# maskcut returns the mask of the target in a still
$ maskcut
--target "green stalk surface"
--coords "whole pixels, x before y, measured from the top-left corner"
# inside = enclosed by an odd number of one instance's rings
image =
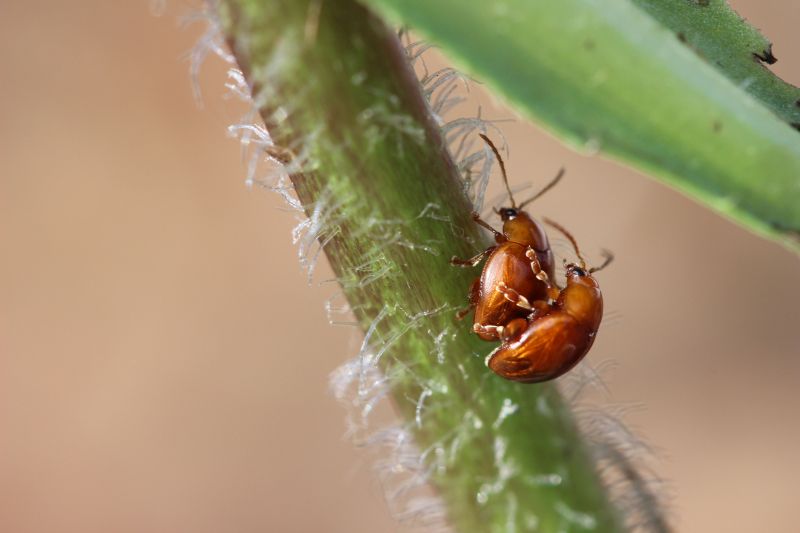
[[[449,521],[459,532],[558,531],[621,532],[621,518],[611,503],[568,408],[552,384],[524,385],[501,380],[484,366],[484,357],[494,346],[471,334],[469,321],[455,322],[454,311],[465,306],[467,289],[479,271],[450,267],[450,256],[469,257],[489,244],[470,218],[471,206],[465,195],[464,186],[428,113],[415,75],[408,66],[396,35],[380,20],[354,1],[321,2],[294,0],[226,0],[219,3],[219,17],[228,42],[253,89],[255,103],[277,147],[272,154],[293,169],[291,180],[324,246],[324,251],[373,350],[370,357],[389,379],[394,404],[415,437],[431,481],[444,502]],[[331,366],[339,362],[338,354],[329,354]],[[286,357],[306,357],[300,349]]]

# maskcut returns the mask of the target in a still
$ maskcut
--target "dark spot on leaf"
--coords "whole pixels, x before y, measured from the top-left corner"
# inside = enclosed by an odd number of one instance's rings
[[[796,122],[791,122],[790,125],[791,126],[795,129],[799,131],[800,131],[800,123]]]
[[[800,99],[799,99],[795,101],[795,106],[800,107]]]
[[[777,58],[773,55],[772,51],[772,47],[770,44],[763,52],[759,53],[753,53],[753,56],[757,59],[767,64],[771,65],[777,62]]]
[[[720,120],[714,120],[712,123],[712,129],[714,133],[718,133],[722,130],[723,124]]]
[[[706,61],[709,61],[705,54],[690,42],[688,37],[686,33],[680,31],[676,33],[676,38],[683,44],[693,51],[694,51],[697,56]],[[722,66],[721,62],[717,61],[718,66]]]
[[[586,39],[583,43],[584,48],[587,50],[594,50],[596,45],[594,41],[591,39]]]
[[[710,0],[695,0],[695,3],[700,6],[707,6],[710,4]]]

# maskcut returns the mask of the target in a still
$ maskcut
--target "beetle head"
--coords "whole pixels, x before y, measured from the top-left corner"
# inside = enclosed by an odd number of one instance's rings
[[[502,221],[504,222],[515,219],[519,216],[519,209],[512,207],[503,207],[496,211],[500,216]]]
[[[575,263],[569,263],[565,265],[566,273],[567,277],[584,277],[589,275],[585,267],[583,267]]]

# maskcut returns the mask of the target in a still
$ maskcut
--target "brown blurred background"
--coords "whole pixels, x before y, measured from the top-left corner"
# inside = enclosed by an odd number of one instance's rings
[[[172,4],[162,18],[152,16],[145,2],[77,2],[4,0],[0,6],[0,480],[0,531],[14,533],[395,532],[366,456],[343,437],[345,412],[328,391],[328,374],[354,352],[351,331],[328,326],[322,305],[332,288],[307,284],[289,234],[295,222],[276,195],[246,188],[239,146],[224,133],[242,109],[223,98],[224,65],[212,59],[201,70],[204,110],[193,101],[184,54],[192,47],[200,29],[179,30],[175,22],[184,7]],[[512,148],[508,167],[513,180],[546,179],[565,164],[569,177],[536,206],[540,213],[555,215],[572,229],[586,249],[611,248],[618,259],[601,277],[611,316],[590,356],[594,363],[613,359],[618,367],[606,377],[612,402],[642,405],[627,419],[660,453],[656,471],[669,481],[678,531],[797,532],[800,383],[800,271],[797,257],[736,227],[668,189],[614,163],[572,153],[535,128],[519,121],[502,126]],[[737,0],[733,6],[774,39],[778,73],[800,84],[800,5],[792,0]],[[489,117],[513,116],[474,90]]]

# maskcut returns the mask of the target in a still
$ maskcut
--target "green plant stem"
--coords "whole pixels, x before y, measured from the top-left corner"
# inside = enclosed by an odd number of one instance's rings
[[[364,0],[368,4],[417,30],[442,48],[449,57],[507,99],[515,107],[580,149],[610,155],[645,171],[753,231],[800,251],[800,134],[758,99],[760,95],[785,111],[788,88],[765,82],[766,74],[754,77],[753,94],[745,90],[750,78],[742,80],[740,51],[755,38],[738,19],[720,11],[719,0],[693,10],[686,7],[668,16],[652,17],[645,8],[657,3],[643,0],[507,0],[500,2],[477,0]],[[725,39],[738,41],[727,62],[720,63],[724,41],[713,49],[698,34],[705,26],[697,21],[683,38],[702,47],[698,50],[686,46],[669,25],[693,16],[701,17],[706,9],[718,13],[710,25]],[[691,0],[674,0],[660,4],[687,3]],[[752,52],[763,53],[763,45]],[[728,73],[718,69],[730,65]],[[709,60],[701,52],[708,49]]]
[[[450,267],[450,256],[469,256],[488,245],[470,218],[471,206],[464,195],[463,184],[447,154],[440,134],[430,120],[415,76],[408,67],[397,37],[379,20],[354,1],[321,2],[293,0],[227,0],[219,3],[219,14],[226,37],[244,73],[254,88],[254,99],[279,152],[278,157],[301,166],[290,178],[312,221],[319,223],[326,253],[360,325],[368,334],[382,371],[389,377],[394,404],[413,432],[430,470],[430,479],[445,502],[449,520],[460,532],[543,531],[621,531],[620,518],[613,508],[566,405],[552,385],[517,385],[495,376],[484,366],[483,357],[494,347],[471,334],[469,321],[455,322],[455,309],[465,306],[467,289],[478,271]],[[290,357],[304,357],[302,342]],[[332,365],[339,360],[338,354],[328,354]]]

